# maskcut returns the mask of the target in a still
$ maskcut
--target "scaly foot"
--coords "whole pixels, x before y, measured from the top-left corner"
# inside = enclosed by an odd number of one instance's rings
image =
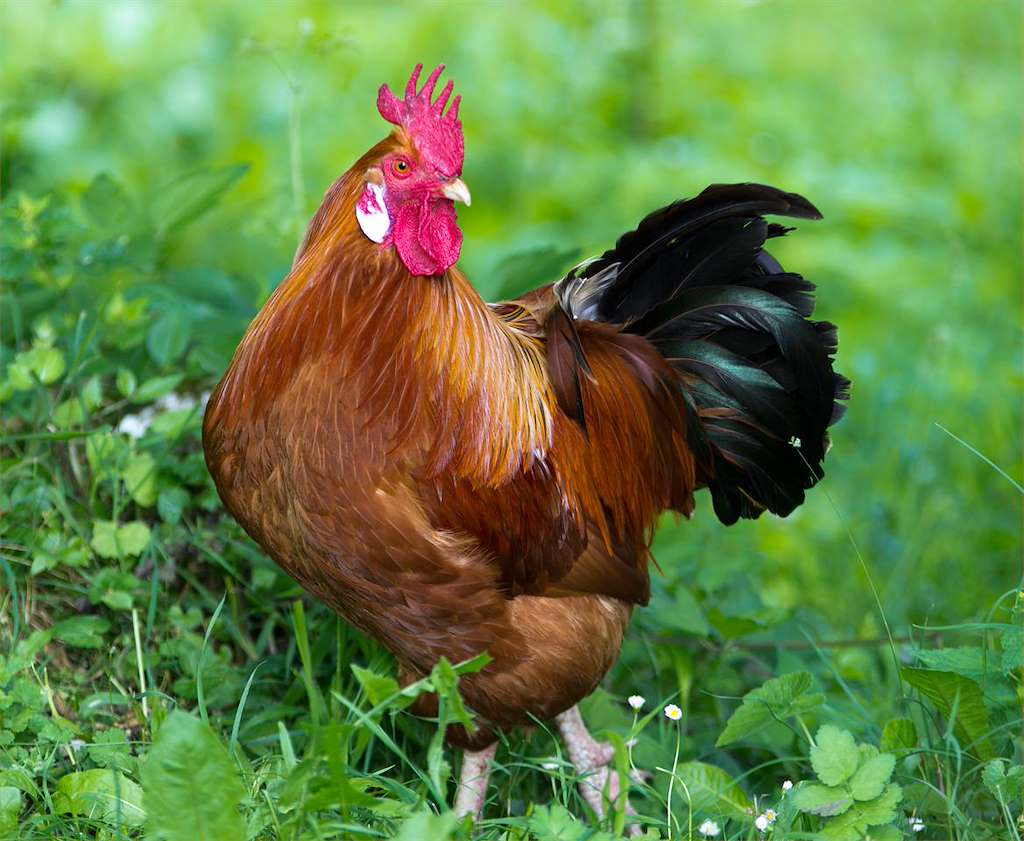
[[[555,718],[565,746],[566,751],[580,778],[579,787],[580,794],[598,817],[603,818],[609,805],[617,802],[622,792],[618,775],[611,766],[614,750],[610,744],[596,741],[590,734],[583,721],[578,708],[575,706]],[[626,796],[625,809],[628,815],[636,815]],[[630,835],[638,834],[639,827],[635,825],[630,827]]]
[[[454,809],[459,816],[470,814],[476,821],[480,819],[485,801],[490,772],[490,763],[495,754],[497,745],[496,743],[479,751],[464,751],[463,760]]]

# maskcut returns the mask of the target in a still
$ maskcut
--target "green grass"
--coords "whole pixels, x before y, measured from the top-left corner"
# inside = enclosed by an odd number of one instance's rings
[[[625,826],[621,809],[598,827],[576,793],[572,771],[547,727],[509,735],[500,747],[484,822],[474,831],[449,814],[457,757],[440,746],[437,724],[409,716],[389,655],[300,592],[224,515],[201,459],[198,399],[218,380],[245,325],[287,269],[301,228],[328,183],[386,131],[372,104],[379,83],[401,84],[414,62],[446,61],[462,95],[472,209],[461,211],[463,266],[486,297],[508,295],[555,276],[581,254],[598,252],[648,210],[716,181],[759,180],[808,195],[826,215],[781,242],[777,256],[819,283],[819,313],[841,325],[840,369],[855,381],[849,414],[836,429],[825,480],[793,516],[721,528],[703,498],[693,521],[665,520],[654,547],[661,569],[651,606],[637,613],[618,665],[583,708],[588,721],[616,744],[618,766],[651,772],[632,794],[650,837],[695,838],[703,820],[716,820],[725,839],[757,839],[754,817],[773,807],[775,838],[860,838],[853,816],[876,808],[875,840],[910,836],[910,816],[925,822],[919,839],[1019,839],[1022,804],[1022,530],[1021,141],[1020,5],[1014,2],[577,4],[553,10],[532,1],[511,16],[489,6],[188,3],[169,4],[5,3],[0,18],[0,187],[0,838],[216,838],[599,839]],[[867,762],[876,747],[894,758],[891,779],[863,771],[848,809],[831,817],[803,812],[833,765]],[[479,663],[434,671],[446,721],[461,717],[455,674]],[[685,710],[679,725],[660,714],[668,702]],[[625,703],[637,692],[647,700],[638,716]]]

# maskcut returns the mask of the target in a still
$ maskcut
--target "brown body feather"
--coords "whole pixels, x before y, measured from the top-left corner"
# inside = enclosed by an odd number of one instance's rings
[[[454,740],[479,748],[503,728],[558,714],[592,691],[616,657],[633,605],[648,600],[648,547],[656,516],[667,508],[689,513],[699,477],[673,390],[674,372],[646,340],[597,323],[578,322],[568,336],[558,322],[557,300],[549,287],[508,305],[487,306],[457,269],[437,278],[410,276],[393,251],[366,240],[355,223],[355,205],[367,167],[395,147],[416,151],[400,130],[374,148],[329,190],[287,277],[253,322],[209,405],[203,429],[207,463],[228,508],[257,542],[308,590],[393,651],[408,679],[426,673],[441,655],[457,662],[487,650],[494,662],[464,682],[464,695],[486,725],[478,734],[449,733]],[[566,394],[577,388],[586,422],[565,409]]]

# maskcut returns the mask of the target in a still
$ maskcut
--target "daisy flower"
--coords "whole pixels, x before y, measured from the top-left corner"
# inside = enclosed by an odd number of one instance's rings
[[[777,813],[771,809],[767,809],[755,819],[755,826],[758,830],[760,832],[764,833],[775,821],[777,817]]]
[[[915,833],[919,833],[925,830],[926,826],[923,820],[915,816],[908,818],[908,821],[911,831]]]
[[[639,695],[633,694],[627,699],[628,705],[633,709],[639,711],[645,703],[645,698]]]
[[[782,784],[781,788],[784,793],[790,791],[793,787],[793,781],[786,779]]]
[[[669,704],[664,709],[664,713],[666,717],[673,721],[677,721],[681,720],[683,714],[681,708],[674,704]]]

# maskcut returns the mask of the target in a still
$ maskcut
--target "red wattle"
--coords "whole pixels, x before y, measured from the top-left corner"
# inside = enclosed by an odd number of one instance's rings
[[[447,200],[429,200],[405,202],[398,210],[392,230],[393,240],[402,261],[411,274],[418,276],[432,276],[441,275],[457,262],[461,250],[462,234],[457,225],[456,211],[452,202]]]

